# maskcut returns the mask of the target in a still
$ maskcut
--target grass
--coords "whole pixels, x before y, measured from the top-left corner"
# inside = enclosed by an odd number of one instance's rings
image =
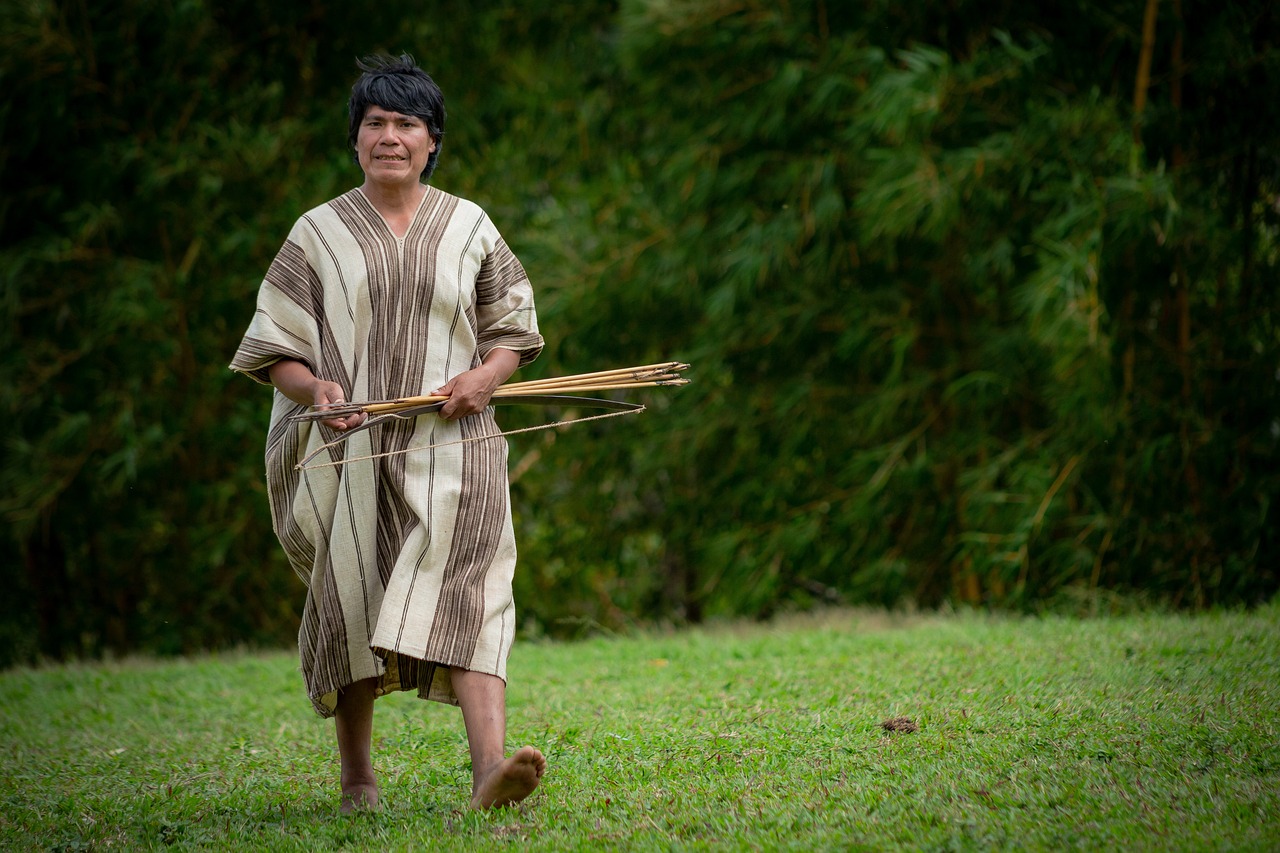
[[[776,623],[558,644],[518,643],[510,665],[510,744],[538,744],[551,762],[543,787],[521,808],[483,815],[464,811],[470,779],[459,712],[402,694],[379,700],[374,739],[385,810],[377,815],[339,816],[332,725],[312,715],[290,652],[56,667],[0,673],[0,744],[7,770],[0,784],[0,848],[57,850],[226,848],[276,850],[368,849],[701,850],[980,850],[985,849],[1280,850],[1280,606],[1248,613],[1023,619],[969,615],[900,617],[842,611]],[[906,716],[920,726],[916,733],[886,733],[883,721]]]

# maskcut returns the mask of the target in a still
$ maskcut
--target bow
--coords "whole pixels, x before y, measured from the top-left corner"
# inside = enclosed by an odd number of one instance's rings
[[[494,433],[412,448],[406,448],[359,457],[308,465],[316,456],[343,443],[358,433],[393,420],[404,420],[439,411],[447,403],[448,397],[427,396],[361,403],[328,404],[290,416],[293,421],[319,420],[359,413],[371,415],[366,421],[316,448],[294,466],[300,470],[337,465],[462,443],[483,440],[627,414],[638,414],[646,409],[642,404],[563,393],[688,384],[688,380],[677,375],[689,366],[678,362],[665,363],[613,370],[556,379],[534,380],[500,386],[491,397],[490,405],[560,405],[609,410],[604,414],[578,418],[514,430]]]

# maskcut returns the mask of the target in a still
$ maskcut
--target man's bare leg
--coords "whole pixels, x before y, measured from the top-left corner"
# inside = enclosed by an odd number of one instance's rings
[[[505,683],[501,678],[489,674],[451,668],[450,677],[461,707],[468,738],[473,771],[473,781],[471,807],[479,809],[512,805],[524,799],[536,789],[546,768],[546,761],[541,752],[530,746],[523,747],[509,757],[505,757],[506,718],[505,713]]]
[[[358,810],[376,810],[378,806],[378,793],[376,777],[371,761],[371,744],[375,681],[371,678],[355,682],[341,691],[336,710],[335,719],[341,769],[341,812],[348,813]]]

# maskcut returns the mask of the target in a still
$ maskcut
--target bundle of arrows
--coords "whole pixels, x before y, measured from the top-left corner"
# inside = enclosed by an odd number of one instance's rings
[[[642,407],[637,404],[575,396],[580,394],[660,386],[678,386],[688,384],[688,379],[680,375],[690,365],[673,361],[563,377],[532,380],[501,385],[494,392],[491,403],[497,405],[516,403],[531,404],[597,404],[603,407],[625,409]],[[438,411],[448,396],[423,395],[387,400],[334,404],[315,406],[310,410],[293,415],[290,419],[299,421],[320,420],[363,413],[373,416],[394,414],[403,417]]]
[[[300,470],[334,466],[453,444],[496,438],[517,433],[566,425],[570,423],[645,411],[640,403],[580,396],[585,393],[688,384],[688,380],[678,374],[690,366],[679,362],[660,363],[571,376],[504,384],[496,389],[490,401],[494,405],[519,403],[583,407],[613,410],[610,414],[600,415],[504,432],[470,437],[421,447],[406,448],[310,464],[319,456],[343,443],[353,435],[385,422],[407,419],[439,411],[448,400],[446,396],[428,395],[367,402],[318,405],[290,417],[293,421],[316,421],[362,413],[370,415],[363,423],[316,447],[294,467]]]

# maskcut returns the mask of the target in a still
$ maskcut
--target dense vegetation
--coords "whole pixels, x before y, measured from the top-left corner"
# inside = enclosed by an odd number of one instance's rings
[[[226,371],[264,270],[296,215],[360,181],[345,151],[344,103],[358,54],[410,50],[445,88],[450,118],[436,185],[484,204],[531,271],[549,349],[528,375],[557,375],[676,357],[694,364],[690,388],[645,396],[646,415],[513,438],[515,497],[523,553],[518,595],[530,631],[773,611],[821,602],[963,602],[1029,608],[1084,591],[1137,592],[1181,606],[1258,603],[1280,588],[1279,493],[1280,112],[1280,20],[1267,0],[1214,4],[1079,0],[1068,8],[1006,3],[902,4],[709,0],[455,4],[414,17],[362,2],[281,9],[240,2],[133,0],[104,4],[7,3],[0,12],[0,145],[5,439],[0,480],[5,552],[0,659],[288,640],[301,594],[271,535],[260,466],[268,394]],[[520,412],[505,421],[519,427],[562,412]]]

